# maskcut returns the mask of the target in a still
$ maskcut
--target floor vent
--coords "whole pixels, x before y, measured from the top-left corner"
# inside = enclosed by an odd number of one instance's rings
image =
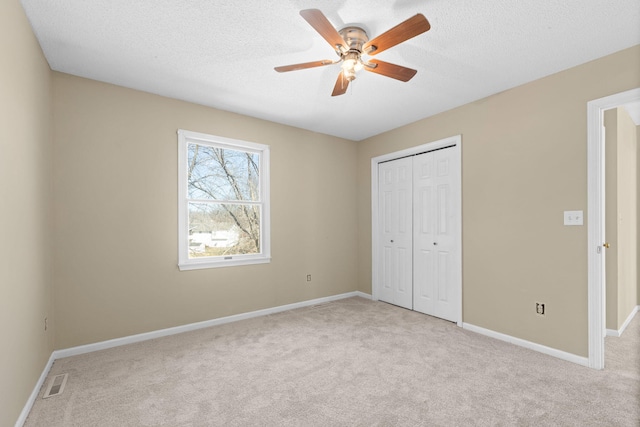
[[[50,381],[44,394],[43,399],[62,394],[67,381],[68,374],[64,374],[56,375]]]

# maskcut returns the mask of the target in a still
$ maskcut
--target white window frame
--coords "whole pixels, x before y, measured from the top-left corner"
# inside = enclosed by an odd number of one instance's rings
[[[270,195],[269,191],[270,183],[269,177],[270,153],[269,146],[261,144],[179,129],[178,134],[178,249],[178,266],[180,270],[187,270],[234,266],[269,263],[271,259],[270,248]],[[219,148],[237,150],[260,154],[260,166],[259,178],[261,217],[260,232],[261,241],[260,246],[261,252],[257,254],[246,254],[218,257],[189,258],[188,245],[189,234],[188,195],[187,175],[188,171],[188,143],[195,143]]]

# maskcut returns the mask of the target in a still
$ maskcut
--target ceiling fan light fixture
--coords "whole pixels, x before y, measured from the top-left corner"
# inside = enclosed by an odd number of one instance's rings
[[[354,69],[344,69],[343,67],[343,76],[346,80],[351,81],[353,81],[356,77],[356,73]]]
[[[344,76],[347,80],[351,81],[356,78],[356,73],[362,69],[363,67],[359,52],[352,51],[348,53],[344,56],[343,62],[341,66]]]

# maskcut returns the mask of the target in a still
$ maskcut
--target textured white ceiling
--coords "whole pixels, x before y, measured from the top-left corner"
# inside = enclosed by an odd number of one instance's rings
[[[360,140],[640,43],[640,0],[542,0],[532,1],[498,0],[483,1],[471,0],[318,0],[314,2],[298,0],[265,2],[258,0],[21,0],[25,10],[52,70],[59,71],[354,140]],[[339,69],[339,64],[279,74],[272,67],[337,57],[325,40],[298,14],[301,9],[319,8],[337,28],[356,23],[365,28],[371,39],[417,13],[425,14],[432,27],[430,31],[379,54],[376,58],[419,70],[415,78],[405,83],[362,70],[344,96],[330,97]]]

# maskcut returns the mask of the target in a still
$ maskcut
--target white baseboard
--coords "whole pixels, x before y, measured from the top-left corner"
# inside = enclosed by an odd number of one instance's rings
[[[636,314],[640,311],[640,306],[636,306],[631,312],[619,330],[607,329],[606,331],[606,335],[609,336],[616,337],[620,337],[624,331],[628,326],[631,322]]]
[[[491,337],[503,341],[545,354],[567,361],[588,367],[589,365],[589,361],[587,357],[583,357],[556,349],[504,334],[467,323],[463,323],[462,327],[467,330]]]
[[[14,427],[22,427],[26,420],[30,412],[32,407],[35,402],[42,387],[55,360],[53,352],[52,353],[35,386],[16,422]]]
[[[359,297],[371,300],[371,295],[358,291],[347,293],[279,306],[200,322],[119,338],[70,348],[53,351],[36,385],[16,422],[15,427],[22,427],[55,360],[63,358],[134,343],[195,330],[242,320],[286,311],[339,300],[352,297]]]

